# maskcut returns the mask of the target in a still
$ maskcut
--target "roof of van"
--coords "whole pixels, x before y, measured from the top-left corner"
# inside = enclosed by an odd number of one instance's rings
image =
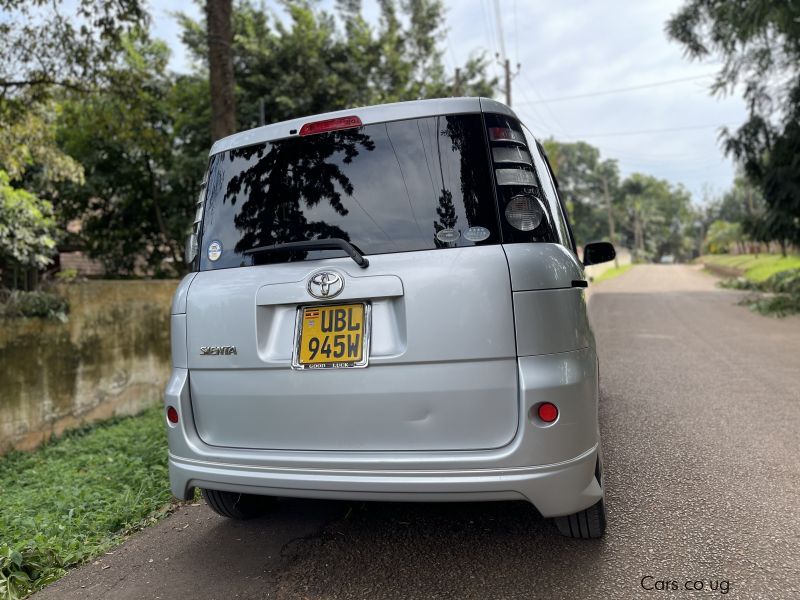
[[[311,122],[345,116],[358,116],[364,125],[393,121],[441,115],[488,112],[505,114],[517,118],[514,112],[506,105],[488,98],[468,97],[460,97],[400,102],[335,111],[276,123],[240,132],[216,141],[210,151],[210,155],[236,148],[296,136],[303,124]]]

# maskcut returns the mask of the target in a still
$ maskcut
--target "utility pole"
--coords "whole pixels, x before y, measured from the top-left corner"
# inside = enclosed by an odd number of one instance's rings
[[[516,73],[511,73],[510,61],[507,57],[505,47],[504,37],[502,25],[502,15],[499,4],[499,0],[494,0],[495,17],[495,21],[497,29],[497,36],[500,46],[500,52],[496,53],[497,62],[504,68],[505,97],[507,106],[511,107],[512,103],[511,84],[512,79],[520,72],[520,65],[518,62]]]
[[[462,95],[461,88],[461,69],[456,67],[455,72],[455,76],[453,94],[454,97],[458,97]]]
[[[504,85],[505,97],[507,106],[511,107],[512,98],[511,85],[512,80],[519,74],[521,65],[517,63],[516,68],[516,72],[512,73],[511,71],[510,60],[507,58],[503,58],[499,52],[496,56],[498,63],[504,68]]]
[[[612,244],[615,242],[615,226],[611,200],[608,191],[607,179],[605,174],[603,174],[603,187],[605,200],[607,208],[608,219],[609,237]],[[619,267],[617,255],[615,254],[614,262],[615,268]]]
[[[506,102],[507,106],[511,107],[512,100],[511,95],[511,82],[510,61],[507,57],[504,62],[505,82],[505,90]]]

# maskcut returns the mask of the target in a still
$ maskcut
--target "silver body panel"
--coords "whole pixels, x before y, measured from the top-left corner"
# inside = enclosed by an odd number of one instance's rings
[[[212,446],[304,450],[408,450],[475,449],[500,447],[511,440],[518,425],[515,334],[507,264],[501,245],[390,254],[371,257],[369,269],[363,271],[347,258],[200,272],[193,281],[187,307],[188,364],[196,426],[201,438]],[[291,368],[297,306],[332,304],[367,299],[372,307],[370,366],[357,373],[345,368],[301,373]],[[337,272],[345,281],[343,292],[331,300],[313,300],[305,290],[305,282],[321,269]],[[237,346],[237,355],[214,356],[200,355],[200,348],[210,344]],[[224,309],[221,313],[220,290],[224,290]],[[482,285],[474,285],[479,273]]]
[[[173,494],[186,499],[196,487],[282,496],[390,500],[529,500],[546,516],[568,515],[596,503],[604,495],[594,475],[600,449],[597,419],[597,360],[582,289],[572,283],[585,277],[575,253],[561,244],[519,243],[369,255],[370,267],[361,270],[349,257],[205,271],[186,276],[175,295],[172,320],[173,373],[166,390],[165,402],[179,410],[179,424],[167,424],[170,451],[169,466]],[[369,302],[372,322],[368,367],[361,369],[293,370],[292,364],[298,306]],[[421,116],[489,111],[514,115],[507,107],[487,99],[459,98],[354,109],[268,126],[219,140],[211,152],[286,137],[307,122],[356,113],[365,124]],[[341,293],[329,300],[312,298],[307,291],[308,279],[321,270],[336,272],[345,282]],[[553,402],[560,408],[557,422],[544,425],[533,416],[540,402]],[[236,352],[211,355],[200,353],[203,346],[234,347]]]

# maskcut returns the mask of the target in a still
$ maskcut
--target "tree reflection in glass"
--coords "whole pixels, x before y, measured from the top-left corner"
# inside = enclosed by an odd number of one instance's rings
[[[302,137],[296,136],[224,151],[211,157],[205,213],[201,236],[204,249],[214,240],[224,247],[218,261],[201,254],[201,269],[226,268],[257,264],[332,257],[331,251],[242,254],[252,248],[315,239],[342,238],[369,255],[496,243],[500,240],[482,117],[477,115],[436,116],[378,123],[352,129]],[[475,243],[462,235],[469,226],[480,226],[489,231],[489,236]]]
[[[314,239],[339,238],[351,241],[348,233],[340,228],[320,221],[308,221],[307,210],[325,201],[342,217],[349,213],[342,201],[342,192],[352,196],[354,186],[332,157],[337,154],[341,163],[350,164],[361,150],[372,151],[376,147],[370,137],[357,130],[344,130],[316,136],[310,145],[302,138],[285,140],[280,143],[251,146],[229,151],[228,158],[231,162],[241,159],[248,162],[251,166],[232,177],[228,183],[223,202],[229,202],[234,206],[244,193],[244,202],[234,218],[234,225],[241,234],[234,250],[239,253],[251,248],[288,242]],[[298,252],[296,259],[305,258],[305,252]]]

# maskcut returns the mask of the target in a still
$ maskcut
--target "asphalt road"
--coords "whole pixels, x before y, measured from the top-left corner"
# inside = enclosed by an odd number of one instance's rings
[[[187,506],[154,527],[137,534],[111,554],[78,569],[36,596],[41,599],[143,598],[442,598],[775,598],[800,597],[800,318],[777,320],[756,315],[735,304],[739,293],[716,289],[712,277],[687,266],[642,266],[593,288],[590,306],[601,358],[601,416],[605,450],[609,529],[604,541],[566,540],[524,503],[452,504],[384,504],[285,500],[270,517],[247,523],[226,522],[203,505]]]

